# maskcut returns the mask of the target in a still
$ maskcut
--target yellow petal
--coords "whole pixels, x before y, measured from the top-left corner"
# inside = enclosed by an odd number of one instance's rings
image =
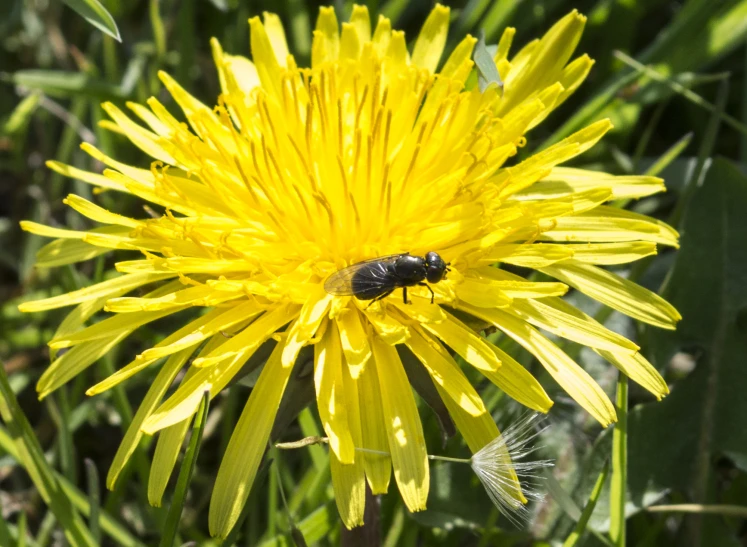
[[[492,308],[497,307],[506,307],[511,305],[512,299],[488,281],[484,281],[478,278],[467,278],[462,282],[455,286],[456,292],[459,299],[472,305],[480,307]]]
[[[644,241],[635,241],[633,242],[589,244],[569,244],[565,246],[572,249],[574,260],[588,264],[605,265],[611,265],[626,264],[657,253],[656,243]]]
[[[557,166],[552,169],[548,175],[538,182],[514,196],[515,199],[530,200],[544,199],[566,195],[573,192],[602,187],[611,189],[611,199],[638,198],[665,191],[664,180],[659,177],[630,175],[616,176],[597,171]]]
[[[349,308],[345,313],[341,314],[336,317],[337,326],[340,333],[340,340],[347,365],[353,378],[357,379],[365,365],[372,355],[372,351],[369,344],[368,339],[361,322],[360,313],[356,308]]]
[[[501,366],[501,362],[496,356],[488,343],[451,314],[444,312],[447,320],[436,324],[424,324],[423,328],[436,335],[465,360],[479,370],[484,371],[495,371]]]
[[[367,450],[363,452],[365,473],[372,493],[377,494],[383,494],[387,492],[391,475],[392,465],[385,421],[380,385],[374,359],[370,360],[362,370],[357,380],[362,439],[362,448]]]
[[[111,190],[127,192],[126,187],[108,178],[103,175],[89,172],[55,161],[47,161],[46,166],[52,170],[64,176],[78,180],[92,185]]]
[[[355,449],[348,422],[348,415],[344,397],[343,370],[345,364],[342,360],[342,355],[338,331],[334,323],[330,322],[321,341],[314,346],[314,379],[317,398],[317,405],[322,424],[329,439],[329,446],[342,464],[352,464],[355,458]]]
[[[282,356],[283,366],[291,366],[294,364],[300,350],[314,335],[329,309],[333,297],[325,292],[320,284],[315,291],[311,294],[302,308],[298,318],[289,331],[288,338]]]
[[[364,309],[363,311],[369,322],[374,328],[379,336],[388,344],[393,345],[403,343],[409,335],[407,328],[390,315],[382,311],[376,310],[368,310]]]
[[[524,322],[503,311],[497,309],[491,310],[464,305],[460,307],[469,313],[490,322],[516,341],[536,357],[559,384],[586,410],[605,427],[617,420],[614,407],[605,393],[587,372],[580,367],[552,342]]]
[[[281,70],[280,65],[276,57],[275,51],[265,28],[260,21],[258,17],[252,17],[249,22],[250,24],[250,37],[252,58],[261,82],[263,89],[276,96],[281,96],[280,82]]]
[[[321,6],[316,24],[316,28],[313,36],[312,51],[312,68],[317,68],[323,63],[329,61],[334,61],[339,58],[340,44],[339,27],[333,6]]]
[[[582,318],[566,313],[538,300],[528,299],[515,302],[510,311],[531,324],[561,337],[592,348],[631,354],[636,353],[639,348],[636,344],[621,335],[607,329],[595,321],[588,321]]]
[[[369,14],[367,6],[354,4],[350,20],[350,22],[355,28],[361,44],[371,41],[371,26]]]
[[[134,122],[112,103],[106,102],[101,106],[113,120],[121,130],[124,135],[136,146],[151,157],[172,165],[178,164],[174,158],[165,147],[169,142]]]
[[[331,450],[330,457],[331,476],[335,495],[335,499],[341,519],[347,528],[351,528],[362,525],[365,506],[365,453],[358,451],[352,464],[342,464],[335,453]],[[359,408],[358,383],[351,373],[351,368],[343,365],[342,370],[343,388],[340,393],[343,407],[347,410],[348,424],[354,447],[363,447],[363,435],[361,429],[361,421]]]
[[[439,386],[443,391],[459,405],[462,410],[471,416],[476,417],[486,412],[482,401],[456,363],[449,357],[447,352],[441,347],[439,342],[418,332],[415,328],[406,343],[407,346],[427,370],[435,385]]]
[[[141,222],[109,211],[103,208],[98,206],[87,200],[74,194],[70,194],[62,201],[83,215],[97,222],[108,224],[114,224],[131,228],[135,228],[141,225]]]
[[[450,13],[450,9],[440,4],[436,4],[426,20],[419,34],[414,47],[412,55],[412,63],[417,66],[424,68],[433,73],[435,72],[442,54],[447,39]]]
[[[135,415],[129,425],[110,466],[106,480],[107,488],[113,490],[117,479],[122,470],[137,447],[143,434],[140,429],[141,425],[159,403],[178,373],[192,354],[195,348],[189,348],[171,356],[161,368],[141,402]]]
[[[668,386],[657,370],[639,353],[632,354],[625,352],[619,352],[599,350],[594,350],[600,355],[611,363],[633,380],[660,399],[669,393]],[[566,313],[587,321],[597,323],[594,319],[561,298],[552,298],[545,301],[546,304]]]
[[[421,423],[411,388],[403,367],[395,348],[386,343],[378,337],[374,337],[373,346],[375,366],[370,366],[377,374],[381,391],[381,402],[395,478],[403,501],[410,511],[420,511],[426,508],[429,485],[429,471],[426,447]]]
[[[390,20],[382,15],[379,15],[377,25],[372,40],[375,49],[378,55],[382,58],[388,51],[392,32]]]
[[[600,302],[631,317],[652,325],[667,329],[674,329],[681,316],[673,306],[656,294],[626,279],[598,267],[574,261],[567,261],[560,265],[549,266],[540,270],[544,273],[562,281]]]
[[[487,265],[502,262],[524,267],[536,269],[573,257],[573,251],[569,248],[559,245],[529,244],[511,244],[499,245],[487,252],[484,256],[480,257],[479,264]]]
[[[220,309],[213,310],[200,319],[186,325],[151,348],[136,357],[140,360],[155,359],[172,354],[196,343],[200,343],[210,337],[243,321],[251,320],[263,311],[253,300],[235,305],[228,310]]]
[[[586,18],[574,10],[556,23],[531,50],[531,54],[526,61],[526,66],[520,70],[512,71],[506,81],[505,92],[500,108],[505,112],[522,101],[535,90],[542,89],[553,82],[558,81],[564,67],[570,58],[577,45],[584,28]]]
[[[553,401],[549,397],[542,386],[527,369],[508,354],[492,344],[489,345],[503,365],[496,371],[481,370],[482,374],[509,396],[524,406],[542,413],[547,413],[553,405]]]
[[[352,24],[343,22],[342,25],[342,31],[340,43],[340,59],[359,59],[361,52],[361,42],[357,33],[356,27]]]
[[[266,32],[278,63],[282,67],[287,67],[287,59],[289,52],[285,34],[281,19],[275,13],[263,12],[264,26]]]
[[[122,290],[131,290],[142,285],[176,276],[176,274],[166,273],[141,273],[121,276],[75,291],[62,295],[41,300],[23,303],[19,305],[19,310],[23,312],[31,312],[42,311],[77,304],[98,298],[104,297]]]
[[[281,361],[282,345],[279,343],[265,365],[234,430],[225,452],[216,478],[209,509],[209,527],[211,535],[225,538],[236,523],[249,495],[256,473],[265,450],[276,414],[292,368],[283,366]]]
[[[531,282],[494,267],[481,267],[469,270],[469,274],[475,275],[489,282],[490,287],[500,291],[508,297],[513,299],[542,298],[550,296],[562,296],[567,292],[568,286],[562,283],[548,282]]]
[[[147,419],[142,428],[145,433],[152,434],[161,429],[182,421],[195,413],[204,392],[209,390],[212,399],[225,387],[259,346],[281,327],[290,321],[298,312],[298,307],[285,305],[266,313],[232,338],[214,350],[207,356],[196,359],[193,365],[201,368],[189,381],[185,383]],[[281,356],[283,347],[281,343],[279,352]]]

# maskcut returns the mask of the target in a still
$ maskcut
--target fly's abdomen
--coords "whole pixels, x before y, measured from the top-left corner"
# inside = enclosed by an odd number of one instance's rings
[[[372,279],[382,275],[381,269],[383,265],[377,264],[371,264],[363,267],[354,274],[351,280],[351,286],[353,294],[360,300],[371,300],[387,292],[393,288],[388,286],[380,281],[376,283],[372,282]]]

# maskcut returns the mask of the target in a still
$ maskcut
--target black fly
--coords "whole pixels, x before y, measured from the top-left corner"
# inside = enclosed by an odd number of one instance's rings
[[[354,296],[361,300],[372,300],[372,303],[386,297],[398,288],[403,288],[403,301],[408,304],[407,287],[419,285],[424,286],[431,292],[431,303],[434,303],[434,292],[424,281],[435,284],[442,280],[450,269],[447,264],[436,252],[429,252],[423,257],[401,254],[377,258],[357,263],[336,272],[326,279],[324,287],[328,293],[341,296]]]

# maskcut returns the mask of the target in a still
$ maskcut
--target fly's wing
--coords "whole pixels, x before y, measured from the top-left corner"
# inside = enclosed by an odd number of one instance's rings
[[[392,284],[387,267],[389,263],[393,262],[402,255],[400,254],[377,258],[357,263],[333,273],[325,280],[324,287],[329,294],[341,296],[353,296],[362,289],[374,292],[378,290],[382,293],[392,289]],[[352,286],[354,276],[356,281],[356,287]]]

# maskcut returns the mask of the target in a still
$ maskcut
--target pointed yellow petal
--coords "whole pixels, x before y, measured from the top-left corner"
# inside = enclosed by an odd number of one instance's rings
[[[109,211],[77,195],[69,194],[62,202],[74,209],[81,214],[97,222],[108,224],[114,224],[131,228],[135,228],[141,225],[141,222]]]
[[[287,42],[281,19],[275,13],[263,12],[264,26],[266,32],[278,63],[282,67],[287,67],[287,57],[289,53]]]
[[[611,265],[626,264],[657,253],[657,247],[655,243],[644,241],[635,241],[633,242],[587,244],[569,244],[565,246],[572,249],[574,260],[588,264],[605,265]]]
[[[257,70],[263,89],[268,92],[277,96],[281,96],[280,81],[281,69],[276,56],[275,51],[264,26],[260,21],[258,17],[252,17],[249,22],[250,24],[250,38],[252,59]]]
[[[47,244],[40,248],[36,255],[35,267],[40,268],[49,268],[86,261],[109,252],[109,249],[94,246],[85,241],[72,239],[58,239]]]
[[[283,366],[281,362],[282,344],[279,343],[265,365],[234,430],[224,455],[216,478],[209,509],[209,526],[211,535],[225,538],[235,524],[248,497],[260,462],[265,450],[276,414],[292,368]]]
[[[503,365],[496,371],[489,371],[481,370],[482,374],[509,396],[524,406],[542,413],[547,413],[554,403],[549,397],[542,386],[527,369],[508,354],[492,344],[489,345]]]
[[[337,326],[340,333],[340,340],[347,365],[353,378],[357,379],[366,363],[372,355],[372,351],[368,342],[368,338],[361,323],[360,312],[354,308],[349,308],[346,312],[336,317]]]
[[[141,425],[160,402],[164,394],[193,352],[193,348],[189,348],[171,356],[161,368],[140,404],[118,448],[108,472],[106,483],[108,489],[113,490],[117,479],[119,475],[137,446],[143,434],[140,429]]]
[[[616,415],[614,407],[605,393],[587,372],[580,367],[552,342],[524,322],[501,310],[490,310],[464,305],[459,307],[475,316],[490,322],[516,341],[536,357],[559,384],[585,409],[605,427],[616,421]]]
[[[475,306],[488,308],[503,307],[509,307],[513,300],[488,281],[485,281],[479,278],[465,278],[463,282],[458,284],[455,288],[458,298],[463,301]]]
[[[564,338],[592,348],[631,354],[636,353],[639,348],[636,344],[621,335],[607,329],[595,321],[588,321],[582,318],[566,313],[538,300],[528,299],[515,302],[510,311],[528,323]]]
[[[424,68],[433,73],[435,72],[442,54],[446,41],[448,32],[450,9],[440,4],[436,4],[426,20],[415,43],[412,55],[412,63],[417,66]]]
[[[160,507],[163,495],[168,485],[172,473],[176,463],[186,436],[190,428],[190,417],[159,432],[148,481],[148,501],[152,506]],[[207,354],[219,345],[225,342],[225,336],[219,334],[210,339],[200,351],[199,356]],[[199,369],[191,367],[187,371],[180,384],[183,385],[190,380]]]
[[[407,328],[390,315],[382,311],[372,309],[368,310],[364,309],[363,312],[369,322],[374,328],[379,336],[388,344],[393,345],[403,343],[409,335]]]
[[[451,314],[444,312],[447,320],[436,324],[424,324],[423,328],[436,335],[465,360],[479,370],[484,371],[495,371],[501,366],[501,362],[496,356],[488,343]]]
[[[594,350],[600,355],[624,373],[630,378],[660,399],[669,393],[669,389],[666,383],[657,370],[639,353],[632,354],[625,352],[618,352],[599,350]],[[546,304],[566,313],[587,321],[597,323],[594,319],[564,300],[559,298],[545,299]]]
[[[558,81],[564,67],[570,58],[577,45],[585,26],[586,18],[574,10],[556,23],[531,50],[531,54],[525,62],[526,66],[520,70],[512,71],[506,81],[505,93],[501,103],[501,110],[505,112],[521,102],[535,90],[542,89],[553,82]]]
[[[549,266],[540,270],[549,275],[564,282],[600,302],[631,317],[652,325],[667,329],[674,329],[681,316],[673,306],[656,294],[626,279],[598,267],[574,261],[568,261],[558,265]]]
[[[103,175],[89,172],[55,161],[46,161],[46,166],[52,170],[67,177],[78,180],[96,186],[107,189],[119,191],[123,192],[127,192],[126,187],[108,178]]]
[[[382,57],[388,52],[391,35],[391,24],[390,20],[382,15],[379,15],[377,25],[372,40],[375,49],[378,55]]]
[[[156,159],[172,165],[178,164],[174,158],[164,146],[169,142],[134,122],[118,108],[113,103],[105,102],[101,106],[113,120],[121,130],[124,135],[137,147],[150,156]]]
[[[665,190],[663,179],[651,176],[635,176],[631,175],[615,176],[603,172],[559,166],[553,168],[548,175],[538,182],[514,196],[514,199],[529,200],[536,200],[562,196],[578,191],[600,187],[609,188],[612,192],[611,199],[639,198],[661,192]]]
[[[176,273],[141,273],[120,276],[82,289],[47,299],[23,303],[19,305],[19,310],[23,312],[31,312],[42,311],[77,304],[98,298],[105,297],[122,290],[130,290],[146,284],[176,276]]]
[[[463,411],[473,417],[478,416],[486,412],[483,402],[474,390],[466,377],[437,341],[425,336],[414,329],[411,336],[406,342],[407,346],[427,370],[435,385],[439,386],[449,397],[456,401]]]
[[[386,343],[378,337],[374,337],[373,346],[375,366],[369,366],[377,373],[381,391],[381,401],[395,478],[403,500],[410,511],[420,511],[426,508],[429,485],[429,471],[426,448],[419,416],[411,388],[403,367],[395,348]]]
[[[343,369],[345,365],[343,361],[338,331],[334,322],[330,322],[321,341],[314,346],[314,378],[317,397],[317,405],[322,424],[329,439],[330,448],[342,464],[352,464],[355,458],[355,449],[348,422],[348,415],[343,394]]]
[[[383,410],[380,385],[374,359],[370,360],[362,370],[357,380],[362,439],[362,448],[368,449],[364,454],[364,462],[365,474],[373,494],[383,494],[387,492],[391,476],[392,465]]]
[[[481,267],[472,269],[468,272],[490,282],[490,286],[500,291],[510,298],[524,299],[529,298],[544,298],[550,296],[562,296],[567,292],[568,286],[562,283],[548,282],[533,282],[527,281],[517,276],[510,275],[506,272],[494,267]]]
[[[565,246],[540,244],[506,244],[496,246],[479,259],[479,264],[486,265],[501,262],[534,269],[540,268],[573,257],[573,251]]]
[[[300,350],[314,335],[329,309],[333,297],[325,292],[320,284],[315,291],[311,294],[302,308],[298,318],[289,331],[288,338],[282,356],[283,366],[293,366]]]
[[[145,433],[152,434],[168,426],[179,422],[191,416],[196,412],[203,393],[209,390],[212,399],[225,387],[259,346],[281,327],[294,318],[298,312],[298,307],[285,305],[266,313],[232,338],[214,350],[207,356],[196,359],[193,365],[201,368],[189,381],[185,383],[147,419],[142,428]],[[279,354],[282,354],[283,345],[279,344]],[[207,367],[205,361],[210,363]]]
[[[666,382],[661,375],[656,369],[644,356],[639,353],[632,355],[618,353],[606,351],[597,351],[601,356],[612,364],[631,379],[653,394],[659,401],[670,392]]]
[[[359,451],[355,453],[354,463],[346,465],[341,463],[334,451],[330,451],[330,464],[332,481],[335,494],[335,499],[341,519],[347,528],[351,528],[362,525],[365,506],[365,469],[364,464],[365,456],[364,452]],[[343,388],[340,393],[343,405],[347,412],[348,424],[354,447],[363,447],[363,439],[359,409],[358,382],[351,374],[351,367],[342,365]]]
[[[356,28],[353,24],[344,22],[342,25],[342,31],[340,43],[340,59],[359,59],[361,52],[361,41],[358,36]]]
[[[368,8],[364,5],[360,5],[354,4],[350,20],[350,22],[355,28],[362,44],[371,41],[371,26]]]
[[[321,6],[316,24],[312,46],[312,68],[316,68],[326,61],[334,61],[339,58],[340,44],[339,27],[333,6]]]

